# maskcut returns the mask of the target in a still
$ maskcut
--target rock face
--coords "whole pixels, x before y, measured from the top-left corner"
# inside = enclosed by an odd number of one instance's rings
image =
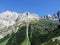
[[[25,12],[27,13],[20,14],[17,19],[16,21],[19,22],[25,21],[25,22],[29,21],[28,22],[35,20],[39,20],[39,16],[36,14],[30,14],[29,12]]]
[[[2,13],[0,13],[0,26],[1,28],[6,26],[10,26],[16,23],[16,22],[27,21],[27,18],[26,13],[20,14],[16,12],[6,11]],[[38,19],[39,18],[36,14],[32,14],[28,13],[28,19],[31,20]]]
[[[57,15],[60,19],[60,9],[57,13]]]
[[[58,12],[53,15],[53,16],[49,14],[46,16],[40,17],[43,19],[47,19],[55,21],[60,22],[60,9]]]
[[[6,26],[10,26],[14,24],[15,24],[15,20],[17,19],[18,15],[16,12],[6,11],[7,12],[0,13],[0,26],[1,28]]]
[[[39,20],[39,16],[35,14],[31,14],[28,12],[21,14],[16,12],[6,11],[2,13],[0,13],[0,35],[3,35],[1,36],[0,37],[0,39],[4,37],[6,35],[13,30],[15,31],[16,29],[15,25],[16,27],[15,23],[16,25],[18,21],[19,23],[25,21],[25,22],[29,21],[29,22],[33,20]],[[28,15],[27,16],[27,14],[28,14]]]

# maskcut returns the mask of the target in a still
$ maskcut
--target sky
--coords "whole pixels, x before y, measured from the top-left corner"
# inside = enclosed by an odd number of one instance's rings
[[[6,11],[7,10],[16,12],[21,13],[27,12],[39,14],[37,15],[42,16],[49,14],[53,15],[55,13],[59,10],[60,10],[60,0],[0,0],[0,13]]]

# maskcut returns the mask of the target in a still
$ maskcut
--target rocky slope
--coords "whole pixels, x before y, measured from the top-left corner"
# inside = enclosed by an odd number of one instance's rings
[[[2,13],[0,13],[0,33],[1,37],[0,35],[1,38],[6,35],[13,30],[17,30],[17,29],[20,24],[20,23],[29,21],[29,22],[34,20],[38,21],[39,20],[39,16],[36,14],[31,14],[28,12],[21,14],[16,12],[6,11]],[[28,13],[28,17],[27,15]]]
[[[20,22],[26,20],[24,21],[28,20],[25,18],[27,18],[26,13],[20,14],[16,12],[6,11],[2,13],[0,13],[0,27],[10,26],[14,24],[19,21]],[[28,16],[29,20],[32,20],[40,18],[35,14],[29,14],[28,12]]]

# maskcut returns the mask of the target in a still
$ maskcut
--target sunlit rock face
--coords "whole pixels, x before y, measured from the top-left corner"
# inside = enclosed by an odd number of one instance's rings
[[[6,35],[10,33],[13,30],[15,31],[19,29],[19,25],[23,23],[20,23],[20,22],[27,22],[28,21],[28,22],[31,22],[31,21],[38,21],[39,20],[39,16],[37,14],[31,14],[28,12],[22,14],[21,13],[13,12],[12,11],[5,11],[5,12],[0,13],[0,31],[1,33],[0,33],[0,39],[3,38]],[[19,23],[18,22],[19,22]],[[7,31],[8,30],[8,31]],[[2,35],[2,36],[1,36]]]
[[[8,11],[4,11],[6,12],[0,13],[0,27],[2,28],[6,26],[10,26],[16,23],[15,21],[17,18],[19,14],[15,12]]]
[[[18,22],[24,22],[22,21],[26,22],[29,21],[27,22],[35,21],[33,20],[38,21],[39,20],[39,16],[36,14],[31,14],[28,12],[26,12],[22,14],[15,12],[10,11],[6,11],[1,13],[0,14],[0,26],[1,28],[6,26],[8,26],[6,27],[11,26],[17,23]]]
[[[16,20],[19,14],[16,12],[6,11],[0,14],[1,19],[12,20]]]
[[[36,14],[30,14],[29,12],[25,12],[27,13],[20,14],[17,19],[18,22],[23,22],[24,21],[26,22],[29,21],[27,22],[36,21],[34,20],[38,21],[39,20],[39,16]]]

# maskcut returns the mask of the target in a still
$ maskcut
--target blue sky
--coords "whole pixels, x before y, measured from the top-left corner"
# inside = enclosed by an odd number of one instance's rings
[[[6,11],[7,10],[14,11],[19,13],[23,13],[29,11],[27,12],[36,13],[39,15],[42,16],[49,14],[53,15],[55,13],[59,10],[60,10],[60,0],[0,0],[0,13]]]

